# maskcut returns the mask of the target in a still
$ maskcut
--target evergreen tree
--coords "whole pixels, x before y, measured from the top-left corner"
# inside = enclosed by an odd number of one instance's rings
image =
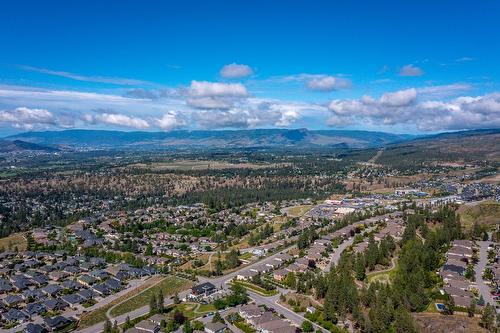
[[[219,312],[216,312],[213,317],[212,319],[212,323],[217,323],[217,322],[221,323],[225,323],[224,319],[222,317]]]
[[[379,251],[373,235],[370,235],[368,245],[366,252],[366,266],[367,264],[369,270],[373,270],[378,261],[379,255]]]
[[[469,317],[474,317],[476,309],[476,303],[475,299],[472,299],[468,308],[467,307],[467,312]]]
[[[416,333],[418,332],[414,322],[410,314],[404,307],[400,306],[396,311],[395,316],[394,327],[397,333]]]
[[[357,256],[355,263],[355,269],[356,279],[360,281],[362,281],[364,280],[366,276],[365,271],[366,264],[365,263],[364,255],[361,253],[360,252]]]
[[[149,256],[153,255],[153,247],[151,243],[148,243],[146,247],[145,254],[145,255]]]
[[[448,294],[446,294],[445,297],[444,303],[445,309],[443,313],[449,315],[453,315],[455,306],[455,303],[452,297]]]
[[[484,307],[480,323],[485,329],[492,330],[494,327],[495,314],[496,312],[493,306],[492,307],[489,303]]]
[[[153,294],[150,299],[149,306],[149,312],[152,314],[156,313],[158,309],[157,306],[156,296]]]
[[[157,310],[159,313],[163,313],[164,309],[164,297],[162,289],[160,289],[159,292],[157,299]]]
[[[227,268],[232,269],[238,267],[240,263],[239,258],[239,254],[236,250],[232,249],[226,256],[225,261]]]
[[[301,326],[301,328],[303,332],[313,332],[314,330],[313,326],[311,322],[307,320],[304,320]]]
[[[220,276],[223,274],[223,266],[222,261],[218,259],[216,262],[216,268],[215,275]]]
[[[200,331],[204,331],[204,324],[200,321],[196,320],[194,321],[193,321],[192,325],[192,329],[195,330]]]
[[[192,333],[193,331],[192,326],[191,328],[190,321],[188,320],[186,320],[183,327],[183,333]]]
[[[105,323],[104,324],[104,328],[103,332],[106,333],[111,333],[112,331],[112,325],[109,319],[106,319]]]
[[[292,289],[295,289],[297,284],[296,282],[295,273],[293,272],[289,272],[286,277],[284,283],[287,286]]]
[[[176,322],[175,324],[174,320],[169,320],[166,325],[165,330],[165,332],[174,332],[172,331],[176,330]]]

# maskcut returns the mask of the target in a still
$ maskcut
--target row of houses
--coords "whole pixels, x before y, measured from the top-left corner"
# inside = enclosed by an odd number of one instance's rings
[[[475,248],[474,242],[467,240],[455,240],[446,254],[446,261],[439,271],[439,274],[443,280],[444,284],[443,291],[450,295],[453,299],[456,306],[464,307],[468,307],[474,299],[474,295],[471,290],[476,288],[475,284],[464,277],[468,264],[472,264]]]
[[[95,301],[102,299],[125,288],[130,280],[155,273],[153,268],[135,268],[125,264],[116,266],[108,265],[102,258],[87,257],[78,255],[72,256],[57,252],[53,253],[27,251],[19,253],[6,252],[0,253],[0,315],[3,325],[9,325],[23,323],[39,318],[50,312],[63,312],[70,309],[84,310],[83,304],[91,304]]]
[[[254,304],[248,304],[239,308],[238,313],[246,322],[247,324],[251,325],[254,329],[260,333],[297,333],[301,331],[295,326],[288,321],[277,316],[272,312],[265,309]]]
[[[255,276],[260,274],[264,274],[276,269],[280,268],[289,263],[294,259],[292,256],[287,253],[281,253],[276,256],[271,260],[269,260],[259,265],[255,265],[247,269],[240,271],[236,277],[236,279],[241,280],[248,280]]]
[[[249,280],[255,275],[268,273],[272,271],[272,276],[276,281],[281,282],[287,277],[289,273],[301,273],[307,271],[308,269],[317,267],[323,270],[327,269],[331,263],[331,259],[328,253],[328,247],[335,238],[347,239],[352,237],[361,231],[364,227],[383,222],[388,222],[387,226],[376,235],[382,238],[389,234],[399,240],[404,230],[404,226],[402,220],[398,219],[398,214],[393,215],[385,215],[371,218],[351,224],[324,236],[314,241],[312,245],[308,248],[304,256],[295,259],[288,255],[282,254],[273,261],[245,270],[238,274],[237,279],[242,280]]]

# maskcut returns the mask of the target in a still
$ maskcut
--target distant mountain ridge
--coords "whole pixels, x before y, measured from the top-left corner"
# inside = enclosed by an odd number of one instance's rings
[[[228,130],[206,131],[133,132],[95,130],[74,130],[35,132],[27,132],[7,137],[6,140],[20,140],[41,145],[56,146],[66,146],[78,148],[115,149],[150,149],[173,148],[305,148],[337,147],[344,148],[367,148],[380,147],[392,143],[400,142],[415,138],[413,135],[378,132],[347,130],[318,130],[296,129],[256,129],[254,130]]]
[[[398,143],[390,144],[386,146],[382,155],[378,158],[378,162],[384,164],[404,163],[405,161],[411,164],[416,164],[426,161],[460,161],[464,162],[471,161],[500,161],[500,129],[481,129],[467,131],[443,133],[421,137]]]
[[[59,151],[59,149],[52,147],[43,146],[38,144],[33,143],[19,140],[11,140],[13,141],[8,140],[0,139],[0,153],[8,153],[26,151],[37,151],[54,152]]]
[[[4,146],[8,146],[8,142],[16,143],[17,149],[30,149],[29,145],[33,145],[31,149],[57,149],[51,147],[66,148],[151,150],[166,149],[214,149],[263,148],[276,149],[283,148],[287,149],[326,148],[377,148],[384,147],[397,150],[404,147],[425,148],[444,146],[457,150],[460,145],[467,146],[472,142],[493,143],[484,145],[483,150],[487,148],[495,149],[495,145],[500,134],[500,129],[485,129],[443,133],[424,136],[353,130],[319,130],[297,129],[254,129],[252,130],[179,131],[165,132],[145,132],[137,131],[133,132],[98,130],[73,130],[34,132],[27,132],[7,137],[0,141],[5,141]]]

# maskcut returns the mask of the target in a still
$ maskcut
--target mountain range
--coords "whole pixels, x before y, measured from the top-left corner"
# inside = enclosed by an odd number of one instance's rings
[[[401,147],[429,147],[439,142],[447,144],[462,146],[470,141],[479,142],[477,138],[483,138],[480,142],[492,142],[487,147],[494,150],[500,136],[500,129],[476,130],[446,133],[424,136],[378,132],[349,130],[319,130],[297,129],[255,129],[251,130],[186,131],[158,132],[145,132],[137,131],[133,132],[96,130],[74,130],[29,132],[13,135],[0,140],[0,152],[27,150],[42,150],[53,151],[61,149],[65,150],[82,149],[117,149],[140,150],[181,149],[219,149],[252,148],[275,149],[283,148],[287,149],[326,148],[374,148],[387,147],[394,149]]]
[[[380,147],[392,143],[406,141],[415,137],[411,135],[363,131],[339,131],[329,130],[321,131],[302,129],[255,129],[253,130],[185,131],[159,132],[133,132],[90,130],[67,130],[61,131],[27,132],[4,138],[8,140],[18,140],[46,146],[57,147],[108,149],[136,149],[147,150],[151,149],[218,148],[301,148],[324,147],[359,148]]]

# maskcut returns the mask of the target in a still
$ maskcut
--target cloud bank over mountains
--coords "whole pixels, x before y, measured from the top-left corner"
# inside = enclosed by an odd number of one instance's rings
[[[250,90],[247,79],[256,73],[249,65],[232,63],[224,66],[219,73],[221,81],[192,80],[189,85],[173,87],[144,85],[145,81],[97,76],[82,76],[68,72],[56,71],[25,66],[23,69],[53,76],[61,76],[80,81],[101,82],[121,86],[117,89],[92,91],[82,90],[35,88],[27,86],[0,86],[0,125],[22,130],[36,130],[66,128],[113,128],[133,130],[156,130],[244,128],[295,127],[313,122],[313,126],[332,127],[350,127],[362,125],[366,127],[387,129],[393,127],[414,129],[421,132],[500,127],[500,93],[495,92],[472,96],[473,85],[466,83],[456,83],[441,85],[429,84],[373,94],[367,94],[357,98],[339,98],[334,96],[340,91],[349,91],[354,88],[352,81],[342,75],[312,74],[304,73],[259,80],[254,78]],[[291,84],[301,85],[304,92],[309,92],[317,97],[312,101],[302,98],[285,99],[264,97],[262,92],[256,91],[259,83],[265,81],[279,87]],[[402,67],[398,76],[420,76],[425,74],[420,68],[410,64]]]

